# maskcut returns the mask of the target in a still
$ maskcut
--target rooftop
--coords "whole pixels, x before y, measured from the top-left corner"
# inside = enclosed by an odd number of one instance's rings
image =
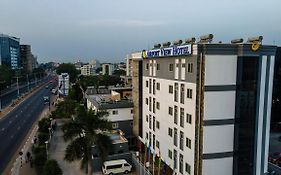
[[[101,94],[87,95],[86,93],[86,98],[95,106],[99,109],[109,109],[126,108],[132,108],[133,106],[133,101],[131,99],[127,99],[115,100],[115,101],[111,99],[111,94]]]

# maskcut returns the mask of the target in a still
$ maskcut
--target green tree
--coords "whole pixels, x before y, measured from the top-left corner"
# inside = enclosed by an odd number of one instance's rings
[[[86,110],[83,106],[79,107],[79,108],[77,117],[73,120],[71,122],[67,123],[63,126],[64,138],[67,141],[71,141],[67,147],[65,153],[65,160],[70,161],[81,160],[81,168],[86,167],[86,173],[90,172],[90,175],[92,172],[91,158],[92,156],[92,146],[95,144],[100,152],[100,154],[103,161],[106,158],[110,149],[112,149],[112,142],[109,136],[103,132],[111,129],[111,125],[106,118],[107,114],[106,112],[99,112],[95,113],[95,112],[91,110]],[[90,166],[90,171],[88,169]]]
[[[11,82],[14,75],[14,71],[10,69],[4,65],[0,65],[0,90],[3,90],[8,84],[9,86]]]
[[[70,118],[71,116],[76,114],[76,110],[78,105],[79,105],[77,101],[69,98],[66,98],[65,101],[63,101],[57,104],[57,106],[56,110],[52,112],[52,117],[55,118]]]
[[[46,161],[46,162],[43,169],[43,175],[61,175],[63,174],[62,170],[59,166],[56,160],[50,160]]]
[[[68,73],[70,77],[70,82],[74,83],[76,81],[78,73],[79,73],[78,70],[77,71],[74,65],[75,64],[67,63],[62,63],[64,64],[60,64],[56,71],[58,75],[59,74],[64,73]]]
[[[42,151],[40,151],[33,156],[35,156],[34,158],[34,162],[35,168],[38,174],[40,174],[42,171],[45,163],[47,159],[46,154],[46,152],[43,148]]]
[[[114,71],[113,74],[113,75],[117,76],[121,76],[124,75],[122,76],[126,75],[126,71],[121,69],[118,69]]]

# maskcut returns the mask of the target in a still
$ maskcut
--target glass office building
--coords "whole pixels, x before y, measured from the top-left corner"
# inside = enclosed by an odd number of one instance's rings
[[[14,37],[2,34],[0,34],[0,64],[3,65],[4,65],[12,69],[15,69],[20,68],[20,49],[19,38]]]

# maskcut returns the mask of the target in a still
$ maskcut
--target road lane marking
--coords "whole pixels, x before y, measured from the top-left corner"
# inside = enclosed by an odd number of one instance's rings
[[[4,128],[0,129],[3,131],[6,129]]]

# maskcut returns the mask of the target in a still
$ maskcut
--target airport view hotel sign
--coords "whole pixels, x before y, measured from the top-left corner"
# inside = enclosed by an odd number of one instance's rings
[[[190,55],[191,53],[191,44],[187,44],[189,45],[172,46],[170,47],[155,49],[145,51],[147,50],[143,50],[142,53],[142,57],[145,58],[149,58],[164,57],[177,56],[186,55]]]

